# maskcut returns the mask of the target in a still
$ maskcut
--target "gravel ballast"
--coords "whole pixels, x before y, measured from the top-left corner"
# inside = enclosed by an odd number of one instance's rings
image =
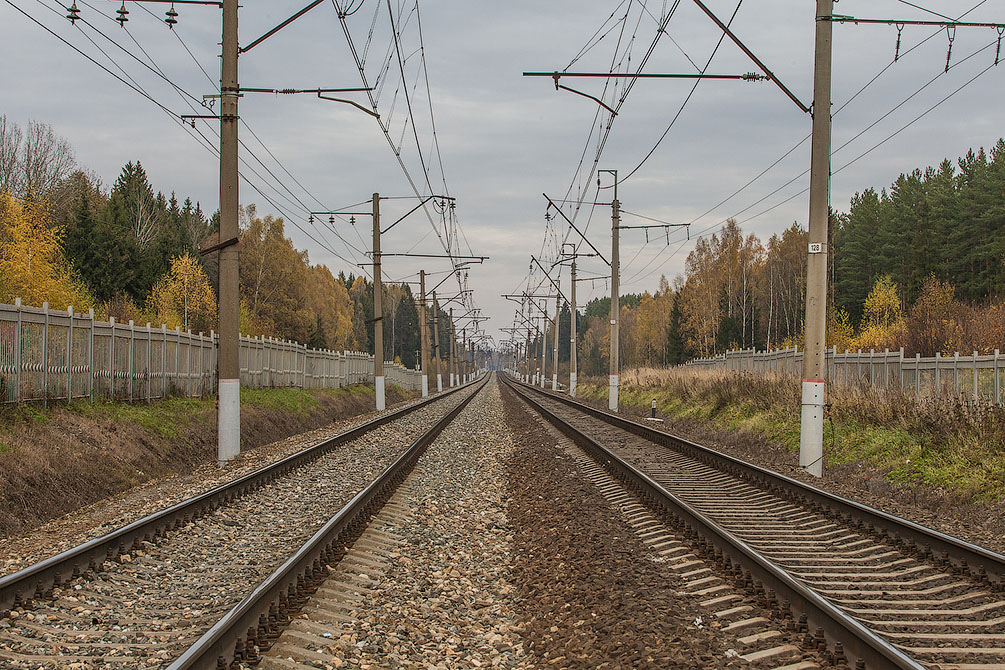
[[[297,452],[324,441],[374,418],[376,413],[367,414],[335,422],[327,426],[299,434],[245,452],[221,469],[215,463],[202,465],[189,474],[171,476],[140,484],[123,493],[79,509],[21,536],[4,538],[0,545],[0,576],[12,573],[57,553],[76,546],[159,510],[239,478]],[[390,409],[398,409],[419,402],[415,400],[401,403]]]
[[[0,627],[0,664],[9,668],[63,667],[78,661],[85,667],[160,667],[180,652],[266,576],[405,449],[410,442],[471,391],[464,391],[378,428],[275,481],[169,534],[166,541],[123,557],[121,563],[105,562],[93,578],[76,580],[57,592],[56,601],[39,604],[33,612],[15,611]],[[38,624],[49,624],[40,636]],[[42,663],[29,657],[43,655]]]

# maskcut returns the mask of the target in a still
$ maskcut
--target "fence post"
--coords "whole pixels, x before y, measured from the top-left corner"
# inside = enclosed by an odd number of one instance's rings
[[[187,340],[186,357],[186,390],[188,399],[192,397],[192,379],[191,370],[192,348],[192,334],[191,329],[186,329]]]
[[[997,406],[1001,404],[1000,388],[999,359],[1000,356],[999,349],[994,349],[994,369],[993,373],[994,385],[994,401]]]
[[[936,351],[935,356],[935,370],[934,374],[935,388],[935,394],[937,398],[941,396],[941,376],[940,371],[941,353]]]
[[[48,392],[48,370],[49,366],[48,353],[49,326],[50,328],[48,302],[43,302],[42,308],[44,312],[44,323],[42,347],[42,365],[43,371],[42,386],[43,406],[47,408]]]
[[[109,372],[109,393],[110,399],[114,401],[115,397],[114,381],[115,377],[115,317],[109,317],[110,329],[110,345],[109,349],[110,353]]]
[[[67,404],[69,405],[72,400],[72,359],[73,337],[73,327],[74,311],[71,305],[67,309],[69,319],[66,364],[67,372]]]
[[[954,352],[953,375],[954,391],[954,395],[958,397],[960,392],[959,383],[958,370],[959,358],[959,352]]]
[[[206,389],[210,387],[206,382],[206,340],[202,333],[202,330],[199,330],[199,397],[203,399],[206,395]]]
[[[152,326],[150,322],[147,322],[146,326],[147,334],[147,354],[146,377],[146,396],[147,404],[150,404],[152,400],[152,344]]]
[[[14,354],[16,395],[15,400],[19,403],[23,401],[22,386],[22,350],[23,346],[22,341],[22,308],[21,297],[15,298],[15,306],[17,309],[17,319],[15,325],[15,349]]]
[[[129,383],[129,401],[131,404],[134,400],[134,384],[135,370],[134,366],[135,354],[135,334],[134,321],[129,319],[129,349],[128,353],[129,359],[128,367]]]
[[[162,345],[162,353],[161,360],[162,368],[161,372],[162,380],[162,387],[160,396],[163,400],[166,398],[168,393],[166,361],[166,351],[167,335],[166,324],[162,323],[161,329]]]
[[[975,402],[978,400],[979,394],[978,379],[977,358],[978,352],[973,350],[972,366],[973,380],[973,398]]]
[[[916,401],[920,401],[920,352],[916,352],[915,363],[915,383]]]
[[[88,393],[89,401],[93,403],[94,397],[93,393],[94,381],[94,344],[95,318],[94,309],[90,307],[89,311],[90,325],[88,345]]]
[[[904,348],[900,346],[899,355],[899,369],[900,373],[899,375],[900,379],[900,383],[902,390],[905,388],[904,375]]]

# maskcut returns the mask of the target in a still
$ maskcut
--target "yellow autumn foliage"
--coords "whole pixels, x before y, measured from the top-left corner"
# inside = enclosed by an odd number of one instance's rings
[[[172,259],[169,271],[156,282],[148,299],[148,306],[158,320],[172,328],[179,326],[183,329],[190,329],[196,332],[207,332],[215,326],[217,319],[217,302],[208,277],[196,258],[189,254]]]
[[[93,298],[66,262],[62,250],[63,230],[53,223],[46,204],[33,200],[22,201],[0,191],[0,302],[11,304],[19,296],[24,304],[39,306],[48,301],[50,309],[65,309],[71,305],[79,312],[94,306]]]

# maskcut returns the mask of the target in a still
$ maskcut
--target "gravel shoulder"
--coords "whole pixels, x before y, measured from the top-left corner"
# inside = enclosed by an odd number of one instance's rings
[[[140,484],[122,493],[89,505],[45,524],[23,535],[5,538],[0,545],[0,575],[9,574],[171,505],[231,481],[368,421],[376,416],[376,412],[369,412],[242,452],[239,457],[221,469],[214,463],[204,463],[188,473],[172,475]],[[389,408],[396,409],[419,401],[412,399]]]

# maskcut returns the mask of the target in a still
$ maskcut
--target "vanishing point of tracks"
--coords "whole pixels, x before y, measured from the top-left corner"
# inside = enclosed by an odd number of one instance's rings
[[[483,386],[484,382],[442,394],[378,418],[240,479],[152,515],[0,580],[0,668],[91,668],[226,667],[233,661],[250,661],[304,601],[348,543],[406,475],[422,451]]]
[[[1005,669],[1005,556],[827,493],[650,428],[530,387],[510,384],[528,402],[615,477],[635,491],[648,509],[673,527],[691,548],[677,559],[690,566],[696,554],[734,578],[736,586],[759,595],[791,629],[806,635],[807,646],[827,647],[836,660],[844,660],[851,667],[932,668],[966,670]]]

